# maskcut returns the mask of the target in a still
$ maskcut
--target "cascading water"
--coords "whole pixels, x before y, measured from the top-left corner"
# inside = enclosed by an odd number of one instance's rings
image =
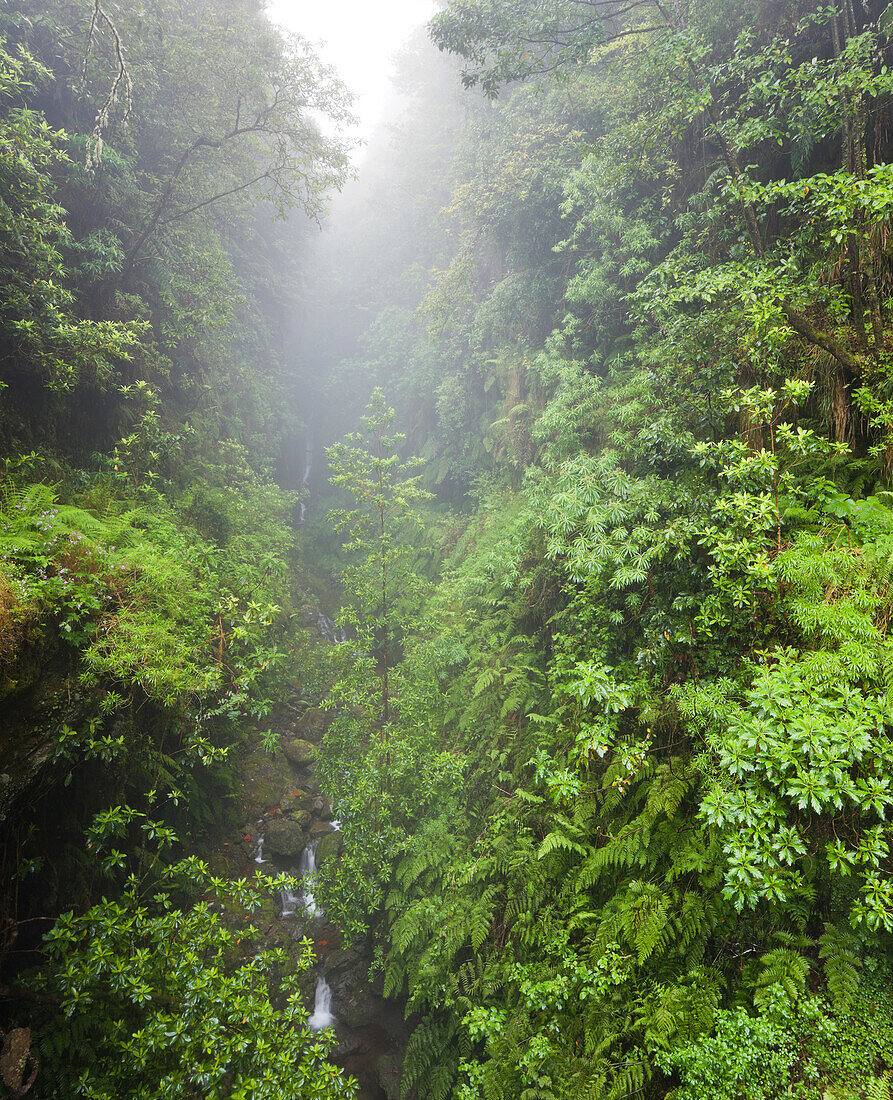
[[[262,864],[269,862],[263,858],[264,835],[260,833],[257,843],[257,850],[255,856],[255,863]]]
[[[298,872],[302,882],[302,889],[301,900],[306,913],[311,919],[320,916],[324,913],[316,904],[313,891],[316,884],[316,851],[319,841],[315,841],[305,847],[300,858]]]
[[[303,472],[301,481],[301,485],[306,488],[309,484],[312,471],[313,457],[313,437],[309,432],[305,440],[303,466]]]
[[[320,632],[328,641],[339,645],[344,644],[347,640],[347,632],[345,627],[336,627],[334,622],[326,615],[320,611],[317,615],[317,625]]]
[[[280,892],[281,912],[281,918],[294,917],[297,905],[301,902],[301,895],[293,892],[289,889],[284,889]]]
[[[335,1018],[331,1011],[332,993],[324,976],[320,975],[316,988],[313,1013],[308,1020],[308,1026],[315,1031],[335,1025]]]
[[[302,464],[302,474],[300,484],[301,489],[308,489],[312,472],[313,464],[313,455],[314,447],[312,435],[308,434],[305,440]],[[298,524],[304,524],[306,520],[308,507],[305,499],[298,501]]]
[[[299,904],[306,915],[312,919],[323,915],[323,911],[316,903],[314,895],[316,880],[316,851],[319,841],[317,840],[305,847],[301,854],[298,867],[298,876],[301,881],[300,891],[296,893],[290,889],[284,889],[280,892],[281,918],[294,917]]]

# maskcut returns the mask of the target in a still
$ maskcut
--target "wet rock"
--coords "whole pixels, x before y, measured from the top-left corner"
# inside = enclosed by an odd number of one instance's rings
[[[327,821],[318,820],[313,822],[309,829],[309,834],[312,839],[318,839],[334,831],[334,827]]]
[[[388,1100],[400,1100],[401,1094],[400,1084],[401,1064],[397,1056],[393,1054],[385,1054],[378,1059],[376,1065],[380,1084],[387,1096]]]
[[[339,1041],[334,1053],[337,1058],[344,1058],[351,1055],[365,1053],[366,1049],[366,1045],[361,1038],[351,1033],[339,1031],[336,1025],[336,1031]]]
[[[358,1029],[363,1027],[376,1018],[378,1005],[376,1001],[371,997],[360,995],[349,999],[341,1005],[338,1015],[339,1019],[347,1028]]]
[[[324,969],[326,980],[330,983],[347,975],[354,975],[360,983],[365,977],[369,965],[363,950],[353,947],[332,951],[325,959]]]
[[[37,1061],[30,1052],[31,1040],[31,1032],[29,1028],[15,1028],[5,1035],[0,1052],[0,1078],[14,1100],[24,1096],[31,1089],[37,1074]]]
[[[315,745],[306,740],[299,738],[286,743],[283,747],[284,754],[292,764],[298,767],[305,767],[315,762],[317,754]]]
[[[343,834],[339,831],[331,831],[321,837],[316,852],[316,860],[317,866],[321,866],[328,861],[339,858],[344,849]]]
[[[265,827],[264,846],[265,853],[286,857],[297,857],[305,846],[306,840],[304,827],[309,819],[309,813],[305,812],[297,816],[276,816],[268,820]]]
[[[329,719],[323,711],[317,708],[310,708],[300,719],[296,727],[297,736],[309,742],[317,744],[323,739],[329,724]]]
[[[278,806],[283,795],[293,790],[295,785],[291,768],[284,754],[277,749],[273,754],[264,749],[262,745],[256,745],[241,759],[239,767],[242,779],[242,788],[244,804],[252,816],[259,817],[272,808]]]
[[[333,816],[331,807],[325,798],[321,796],[317,796],[313,801],[312,808],[314,815],[323,820],[328,821],[332,820]]]
[[[279,808],[284,813],[293,813],[303,811],[310,811],[317,813],[316,803],[320,800],[304,788],[297,788],[284,795],[280,801]]]

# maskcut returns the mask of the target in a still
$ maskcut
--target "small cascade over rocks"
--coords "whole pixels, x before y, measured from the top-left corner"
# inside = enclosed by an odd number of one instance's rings
[[[246,823],[233,846],[243,874],[286,872],[294,878],[289,887],[281,890],[263,934],[269,944],[297,953],[305,936],[314,940],[319,968],[303,975],[301,986],[308,1014],[308,1026],[317,1031],[331,1029],[338,1041],[330,1058],[359,1082],[358,1100],[395,1100],[399,1094],[400,1070],[408,1036],[402,1005],[384,998],[382,977],[369,978],[372,954],[370,945],[344,946],[339,928],[326,916],[318,902],[317,874],[320,867],[341,857],[344,842],[341,827],[316,778],[317,747],[325,735],[331,716],[316,707],[285,705],[271,715],[271,727],[280,737],[272,754],[259,743],[245,753],[240,763],[242,809]],[[316,607],[307,607],[303,623],[330,645],[348,642],[347,632]]]
[[[281,906],[280,917],[284,919],[296,916],[297,905],[301,903],[301,895],[288,889],[285,889],[280,892],[280,900]]]

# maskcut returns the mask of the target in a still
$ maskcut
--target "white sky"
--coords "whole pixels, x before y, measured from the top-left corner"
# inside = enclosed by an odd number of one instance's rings
[[[367,141],[382,112],[392,68],[392,58],[414,27],[429,20],[436,9],[433,0],[269,0],[266,11],[271,20],[303,35],[317,46],[321,57],[337,68],[345,84],[357,96],[353,112],[359,116],[359,136]]]

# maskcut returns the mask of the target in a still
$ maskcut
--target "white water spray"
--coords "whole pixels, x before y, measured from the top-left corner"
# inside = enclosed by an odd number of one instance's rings
[[[335,1022],[335,1018],[331,1011],[332,993],[324,977],[320,975],[316,988],[313,1013],[308,1020],[308,1026],[315,1031],[332,1026]]]
[[[309,490],[310,479],[312,474],[314,449],[312,436],[308,434],[305,440],[302,461],[302,470],[300,488]],[[298,524],[302,525],[306,522],[308,511],[307,500],[303,499],[298,502]]]
[[[300,894],[295,893],[289,889],[284,889],[280,892],[281,914],[282,918],[293,917],[296,912],[296,908],[298,904],[302,903],[302,898]]]
[[[339,645],[344,644],[347,640],[347,630],[343,627],[336,627],[334,622],[326,615],[320,611],[317,615],[317,625],[320,632],[328,641]]]

